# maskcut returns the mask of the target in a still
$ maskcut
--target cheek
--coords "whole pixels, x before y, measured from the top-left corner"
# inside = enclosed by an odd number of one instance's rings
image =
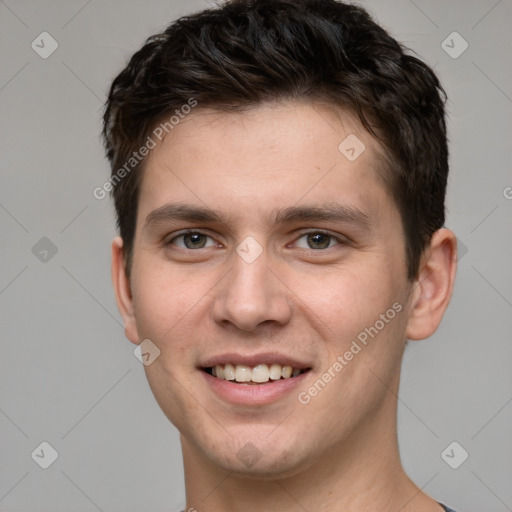
[[[299,275],[290,276],[290,282],[295,282],[291,287],[300,300],[297,304],[304,303],[304,315],[309,310],[309,316],[324,324],[329,338],[336,338],[343,342],[347,337],[356,336],[361,330],[372,325],[392,306],[394,302],[402,300],[402,295],[397,286],[397,276],[393,276],[383,263],[370,264],[362,262],[358,265],[342,266],[329,273],[319,272],[315,275],[305,272]]]
[[[365,265],[365,269],[340,269],[328,276],[305,279],[303,287],[297,292],[307,306],[302,310],[316,325],[317,330],[325,334],[324,349],[319,377],[325,372],[330,373],[324,378],[329,379],[334,375],[328,391],[317,402],[316,407],[334,407],[342,415],[354,413],[349,410],[358,402],[358,410],[365,410],[384,398],[387,388],[382,383],[390,386],[400,364],[404,345],[406,318],[405,297],[399,285],[401,279],[379,265]]]
[[[326,353],[322,366],[312,387],[302,390],[305,394],[302,398],[311,400],[308,406],[310,411],[318,411],[318,417],[322,419],[321,427],[324,437],[336,440],[340,436],[346,435],[346,430],[339,428],[340,418],[344,418],[343,422],[348,430],[360,423],[373,410],[392,406],[390,401],[398,390],[398,377],[403,352],[406,314],[405,309],[399,301],[387,302],[380,298],[373,303],[352,297],[350,307],[333,309],[331,316],[325,320],[336,333],[325,343]],[[329,411],[328,417],[323,417],[320,411]]]
[[[183,276],[178,272],[172,272],[169,266],[154,260],[145,262],[138,266],[137,271],[134,275],[133,296],[137,325],[140,335],[150,339],[162,348],[169,343],[170,339],[180,339],[174,335],[182,324],[186,324],[187,316],[197,308],[201,307],[201,297],[205,295],[203,290],[198,288],[196,280]]]
[[[200,420],[198,413],[195,409],[194,405],[196,401],[191,393],[183,393],[183,387],[180,383],[180,376],[175,374],[174,367],[167,359],[164,352],[150,365],[144,367],[147,380],[157,403],[170,422],[182,431],[187,431],[190,424]]]

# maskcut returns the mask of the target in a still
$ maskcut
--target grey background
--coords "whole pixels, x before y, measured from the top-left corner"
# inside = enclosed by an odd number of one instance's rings
[[[2,151],[0,305],[2,311],[0,373],[0,511],[174,511],[184,504],[182,465],[178,434],[161,412],[150,391],[143,370],[123,332],[110,283],[110,242],[116,231],[110,199],[96,200],[91,192],[110,175],[99,138],[102,105],[111,80],[146,37],[161,30],[175,17],[206,7],[206,1],[0,0],[0,94]],[[447,223],[464,244],[453,300],[438,332],[429,340],[411,343],[406,350],[399,402],[399,442],[404,465],[413,480],[429,494],[462,512],[503,512],[512,510],[512,422],[511,321],[512,298],[511,245],[512,176],[510,172],[512,103],[511,56],[512,1],[375,0],[363,3],[387,29],[435,68],[448,92],[451,157]],[[41,469],[30,456],[43,440],[51,444],[60,456],[48,469]],[[440,454],[454,440],[468,451],[470,457],[457,469],[450,468]],[[60,46],[48,59],[42,59],[30,46],[42,31],[48,31]],[[455,60],[440,45],[455,30],[470,44],[467,50]],[[48,244],[42,237],[50,239],[58,251],[43,253]],[[448,44],[460,49],[460,41]]]

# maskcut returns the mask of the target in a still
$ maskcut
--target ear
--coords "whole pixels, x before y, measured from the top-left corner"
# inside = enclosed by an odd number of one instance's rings
[[[116,298],[117,305],[123,319],[125,326],[125,335],[131,342],[138,345],[140,341],[136,325],[136,321],[134,313],[133,301],[129,279],[126,274],[124,260],[123,239],[118,236],[113,239],[112,244],[111,266],[112,280]]]
[[[457,240],[453,232],[446,228],[442,228],[435,232],[432,237],[429,246],[425,251],[418,276],[413,286],[410,312],[406,332],[406,337],[413,340],[420,340],[431,336],[437,329],[448,306],[453,290],[457,264]]]

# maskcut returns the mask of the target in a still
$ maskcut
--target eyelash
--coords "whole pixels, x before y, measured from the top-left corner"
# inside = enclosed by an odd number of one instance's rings
[[[313,234],[321,234],[327,236],[332,240],[334,240],[338,243],[335,245],[346,245],[347,241],[341,239],[341,238],[334,235],[326,231],[320,230],[313,230],[302,233],[296,240],[296,241],[306,236]],[[205,236],[213,240],[213,237],[201,231],[197,230],[189,230],[184,232],[183,232],[176,235],[166,243],[167,246],[172,245],[174,241],[185,236],[193,234],[197,234]],[[316,252],[321,252],[330,249],[335,246],[331,246],[323,249],[310,249],[299,248],[305,250],[310,250]],[[213,246],[203,247],[196,249],[192,249],[180,247],[178,248],[187,251],[196,251],[207,248],[211,247]]]

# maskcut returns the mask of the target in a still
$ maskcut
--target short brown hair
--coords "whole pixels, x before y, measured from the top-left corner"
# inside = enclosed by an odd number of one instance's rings
[[[219,7],[181,18],[170,24],[164,32],[150,37],[113,82],[106,103],[103,131],[106,152],[112,166],[112,177],[144,143],[154,128],[162,119],[193,100],[202,108],[233,111],[280,99],[305,99],[326,101],[355,113],[367,131],[379,141],[387,156],[382,169],[384,179],[401,215],[406,241],[408,279],[417,277],[421,254],[432,235],[445,221],[445,198],[448,170],[448,154],[444,106],[446,95],[433,71],[423,62],[411,55],[360,7],[331,0],[233,0]],[[126,272],[130,272],[137,213],[138,198],[144,163],[143,159],[114,184],[113,191],[118,227],[123,238]]]

